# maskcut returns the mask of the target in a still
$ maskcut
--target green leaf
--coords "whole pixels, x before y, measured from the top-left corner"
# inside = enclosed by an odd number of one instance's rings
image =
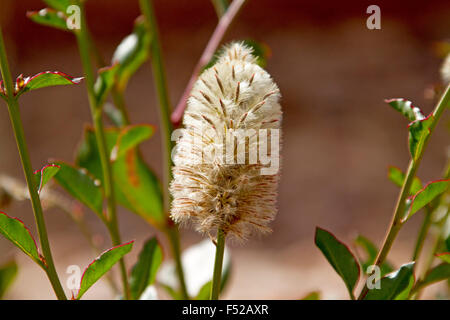
[[[79,300],[89,288],[114,266],[123,256],[131,251],[134,241],[133,241],[114,247],[108,250],[103,253],[90,264],[85,270],[82,277],[80,285],[80,289],[76,299]]]
[[[38,187],[38,193],[40,193],[49,180],[56,175],[60,168],[59,166],[52,164],[45,166],[40,170],[37,170],[34,174],[36,182],[36,184]]]
[[[394,299],[395,300],[407,300],[409,299],[412,288],[414,287],[415,279],[414,275],[413,275],[409,277],[409,282],[405,289],[400,292]]]
[[[385,276],[379,280],[380,289],[372,288],[374,289],[369,290],[363,300],[393,300],[407,289],[411,282],[411,278],[414,279],[413,270],[414,262],[402,265],[398,270]]]
[[[212,281],[208,281],[201,287],[195,299],[196,300],[209,300],[210,298],[211,291]],[[222,273],[220,289],[221,293],[225,288],[228,282],[228,281],[230,274],[231,267],[231,263],[228,263],[230,264],[224,266]]]
[[[128,151],[125,155],[117,158],[112,165],[117,200],[120,204],[141,217],[156,227],[161,227],[165,224],[166,218],[163,211],[162,195],[159,183],[156,177],[143,160],[141,155],[134,149]],[[78,151],[76,161],[77,165],[85,168],[101,181],[103,180],[100,159],[97,148],[95,136],[92,128],[86,128],[83,141]],[[106,130],[106,140],[109,154],[110,154],[118,139],[120,131],[118,128],[111,128]]]
[[[404,182],[405,176],[403,172],[398,168],[393,166],[390,166],[388,170],[388,176],[389,178],[393,183],[399,187],[402,187]],[[421,180],[417,177],[415,176],[411,185],[410,191],[409,194],[411,195],[415,194],[422,189],[422,184]]]
[[[300,299],[301,300],[320,300],[320,292],[316,291],[314,291],[307,294],[307,295]]]
[[[448,251],[450,251],[450,233],[445,240],[445,244]]]
[[[434,117],[431,113],[428,117],[421,120],[417,120],[409,124],[408,128],[409,130],[409,144],[410,152],[414,161],[417,161],[419,155],[423,147],[425,141],[430,133],[429,128],[431,124],[434,120]]]
[[[327,231],[318,227],[317,226],[315,236],[315,244],[322,252],[328,261],[344,281],[351,297],[353,297],[353,291],[359,279],[360,272],[359,265],[353,254],[351,252],[346,245],[339,241],[334,235]]]
[[[362,264],[363,271],[366,271],[368,267],[374,264],[378,253],[378,248],[367,238],[361,235],[357,235],[359,236],[355,239],[355,244],[363,248],[367,255],[367,258]],[[393,271],[393,267],[392,266],[389,262],[386,262],[381,265],[381,274],[382,276],[389,273]]]
[[[136,19],[133,31],[131,34],[124,38],[114,52],[112,60],[112,64],[119,63],[119,68],[117,74],[117,83],[119,91],[123,92],[130,78],[148,58],[149,56],[151,37],[147,31],[145,25],[145,21],[142,16]]]
[[[132,125],[122,128],[117,141],[111,153],[111,160],[114,161],[118,158],[124,156],[129,150],[138,146],[139,144],[148,139],[153,135],[154,131],[154,127],[150,125]]]
[[[401,98],[396,98],[392,99],[386,99],[385,102],[387,103],[397,111],[404,115],[409,121],[414,121],[423,119],[424,117],[421,111],[418,107],[413,106],[412,102],[408,100]]]
[[[413,196],[408,204],[408,212],[404,220],[408,219],[414,214],[421,209],[435,198],[444,192],[448,189],[449,182],[450,180],[437,180],[439,181],[430,182],[422,189]]]
[[[70,5],[71,5],[71,0],[43,0],[47,5],[59,11],[66,12],[67,7]]]
[[[94,91],[98,105],[102,106],[106,100],[107,96],[111,89],[114,84],[115,76],[118,69],[118,65],[114,65],[109,67],[101,68],[98,72],[98,76],[94,85]]]
[[[243,44],[253,50],[252,54],[256,58],[256,62],[260,67],[265,68],[267,64],[267,61],[270,55],[271,49],[265,44],[254,40],[249,39],[241,41]],[[213,57],[209,62],[203,69],[203,71],[213,66],[217,62],[219,57],[224,53],[226,46],[222,46],[222,47],[218,49],[215,53]]]
[[[132,299],[138,299],[147,287],[155,282],[156,274],[163,260],[163,256],[161,248],[156,238],[154,237],[147,241],[144,246],[139,255],[138,261],[134,266],[131,273],[130,284],[130,290]]]
[[[27,12],[27,17],[34,22],[39,24],[56,28],[61,30],[68,31],[67,24],[66,20],[67,18],[64,13],[48,8],[46,8],[39,11],[31,11]]]
[[[0,211],[0,232],[4,237],[10,241],[41,266],[43,266],[35,241],[30,232],[25,226],[22,221],[16,218],[11,218],[6,214]]]
[[[17,265],[15,261],[11,261],[1,266],[0,267],[0,299],[2,299],[5,293],[11,285],[16,277],[18,270],[18,269]]]
[[[438,258],[445,262],[450,263],[450,252],[445,252],[447,253],[443,253],[436,255]]]
[[[416,291],[424,287],[435,283],[444,280],[450,279],[450,265],[448,262],[444,262],[436,266],[429,271],[428,272],[423,280],[417,283],[415,288],[412,290]]]
[[[55,176],[55,180],[71,195],[96,213],[102,220],[104,219],[103,212],[103,196],[101,187],[101,182],[93,177],[85,168],[79,168],[61,161],[54,162],[61,168]]]
[[[29,91],[51,86],[64,85],[79,84],[83,78],[82,77],[74,78],[61,72],[53,71],[45,71],[37,74],[31,77],[27,77],[23,79],[20,75],[16,81],[16,97],[17,97],[24,93]]]

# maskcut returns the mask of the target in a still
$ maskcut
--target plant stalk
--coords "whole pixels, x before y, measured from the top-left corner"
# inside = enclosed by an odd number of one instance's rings
[[[409,194],[410,188],[419,166],[430,137],[434,131],[445,109],[449,106],[450,98],[450,86],[449,84],[433,112],[433,120],[429,127],[429,133],[425,139],[423,146],[415,161],[411,158],[402,188],[400,192],[387,235],[375,261],[375,265],[380,266],[385,260],[404,222],[402,220],[405,210],[406,204],[406,200]],[[365,284],[358,298],[359,300],[363,299],[369,290]]]
[[[221,278],[222,274],[223,262],[225,243],[225,238],[226,236],[223,231],[224,230],[218,229],[217,235],[216,246],[216,251],[214,267],[212,283],[211,287],[211,291],[210,300],[218,300],[220,292],[221,284]]]
[[[105,134],[102,117],[102,105],[98,105],[95,95],[94,88],[94,77],[93,67],[90,55],[91,50],[84,9],[84,4],[78,1],[81,10],[81,29],[75,31],[76,38],[78,43],[79,50],[85,76],[89,102],[93,121],[96,140],[100,157],[103,177],[103,186],[104,194],[107,206],[107,226],[113,245],[116,246],[121,244],[121,239],[119,231],[116,208],[116,203],[113,185],[112,170],[107,149]],[[129,287],[126,267],[123,257],[119,262],[123,288],[125,298],[130,299]]]
[[[163,162],[164,166],[163,187],[163,194],[164,212],[168,215],[170,211],[171,201],[171,196],[169,190],[170,183],[172,179],[172,164],[171,155],[173,144],[171,138],[173,127],[170,120],[171,106],[168,92],[164,65],[159,37],[159,33],[153,7],[151,0],[139,0],[140,7],[145,19],[146,26],[148,31],[152,36],[152,40],[150,46],[150,52],[152,67],[152,71],[158,97],[159,105],[159,118],[161,126],[161,140],[163,148]],[[182,268],[180,247],[178,230],[176,226],[168,222],[166,228],[166,232],[169,236],[173,255],[176,263],[176,266],[181,292],[184,299],[190,299],[186,287],[183,268]]]
[[[42,266],[46,273],[50,281],[56,295],[59,300],[67,300],[55,268],[47,233],[42,207],[39,196],[29,155],[22,123],[18,102],[14,95],[14,85],[9,68],[1,27],[0,25],[0,65],[2,77],[6,90],[8,110],[22,164],[23,169],[27,184],[35,219],[44,260],[44,264]]]

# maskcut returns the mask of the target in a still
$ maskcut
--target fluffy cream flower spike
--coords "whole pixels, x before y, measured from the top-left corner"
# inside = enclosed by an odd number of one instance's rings
[[[251,49],[240,43],[233,43],[226,47],[214,66],[204,71],[195,84],[188,102],[183,121],[185,128],[178,142],[174,159],[173,180],[170,188],[173,198],[171,217],[177,222],[192,222],[197,230],[211,236],[219,227],[225,234],[244,241],[254,230],[264,233],[271,231],[268,225],[276,215],[276,202],[278,178],[279,131],[281,119],[280,95],[279,89],[267,72],[257,65]],[[267,149],[272,161],[271,166],[276,162],[276,169],[263,174],[268,162],[263,162],[260,147],[265,140],[269,140]],[[239,161],[237,154],[240,147],[245,147],[245,162]],[[235,144],[230,151],[227,142],[227,136],[234,136]],[[251,150],[259,150],[258,160],[249,161],[253,154]],[[268,136],[260,135],[269,132]]]

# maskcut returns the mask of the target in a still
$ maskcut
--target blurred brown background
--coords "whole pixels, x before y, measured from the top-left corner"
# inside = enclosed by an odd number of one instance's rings
[[[233,273],[225,298],[298,299],[311,290],[320,290],[325,298],[347,298],[345,287],[313,243],[314,228],[320,226],[332,231],[340,239],[350,244],[358,232],[381,244],[399,190],[387,180],[387,165],[405,168],[408,160],[406,121],[383,102],[383,98],[402,97],[410,99],[427,113],[433,109],[434,100],[425,98],[425,89],[438,82],[441,59],[436,53],[435,43],[450,38],[450,2],[446,1],[320,1],[289,1],[249,0],[226,36],[226,40],[251,38],[265,43],[272,49],[267,68],[281,89],[284,112],[283,166],[279,197],[279,212],[270,236],[254,239],[243,245],[232,245]],[[84,85],[46,89],[25,94],[21,100],[23,120],[34,167],[39,169],[50,158],[71,160],[84,125],[91,122]],[[31,75],[44,70],[58,70],[76,76],[83,74],[73,35],[34,24],[25,17],[26,10],[39,10],[45,5],[39,0],[0,0],[0,16],[4,30],[13,75]],[[159,24],[172,103],[176,104],[217,21],[213,7],[209,0],[154,0]],[[137,1],[113,0],[88,0],[87,7],[89,24],[104,56],[109,59],[118,43],[130,32],[139,10]],[[46,214],[52,247],[62,280],[66,279],[65,269],[71,264],[84,266],[95,257],[71,220],[57,210],[49,210]],[[20,265],[19,276],[7,298],[16,299],[54,298],[43,272],[2,238],[0,244],[0,263],[16,255]],[[126,96],[133,122],[158,124],[156,100],[149,62],[146,63],[131,80]],[[0,109],[0,172],[23,179],[18,156],[5,104]],[[447,116],[433,136],[419,172],[424,181],[438,178],[446,161],[446,150],[449,140],[443,124],[449,120]],[[123,210],[120,219],[123,240],[137,239],[136,247],[127,259],[131,266],[145,239],[155,232],[136,216]],[[398,264],[408,262],[422,216],[418,214],[404,227],[389,258]],[[143,145],[144,155],[156,172],[160,173],[159,135]],[[20,217],[29,226],[35,225],[29,203],[16,203],[7,209],[10,215]],[[372,3],[381,6],[381,30],[368,30],[366,9]],[[107,234],[98,219],[86,209],[86,216],[92,228],[104,238],[103,248],[109,245]],[[99,282],[85,298],[111,298],[106,285]],[[183,229],[183,247],[201,240],[197,234]]]

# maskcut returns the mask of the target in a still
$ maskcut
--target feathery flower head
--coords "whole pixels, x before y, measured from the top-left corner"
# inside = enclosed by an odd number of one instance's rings
[[[210,235],[220,228],[225,234],[244,241],[254,231],[265,233],[270,231],[268,224],[275,218],[279,163],[279,156],[281,109],[279,102],[280,94],[277,86],[267,72],[257,65],[251,49],[240,43],[232,43],[223,51],[216,64],[202,73],[192,89],[183,120],[184,129],[177,143],[173,170],[174,178],[170,188],[173,198],[171,216],[177,223],[192,222],[197,230]]]

